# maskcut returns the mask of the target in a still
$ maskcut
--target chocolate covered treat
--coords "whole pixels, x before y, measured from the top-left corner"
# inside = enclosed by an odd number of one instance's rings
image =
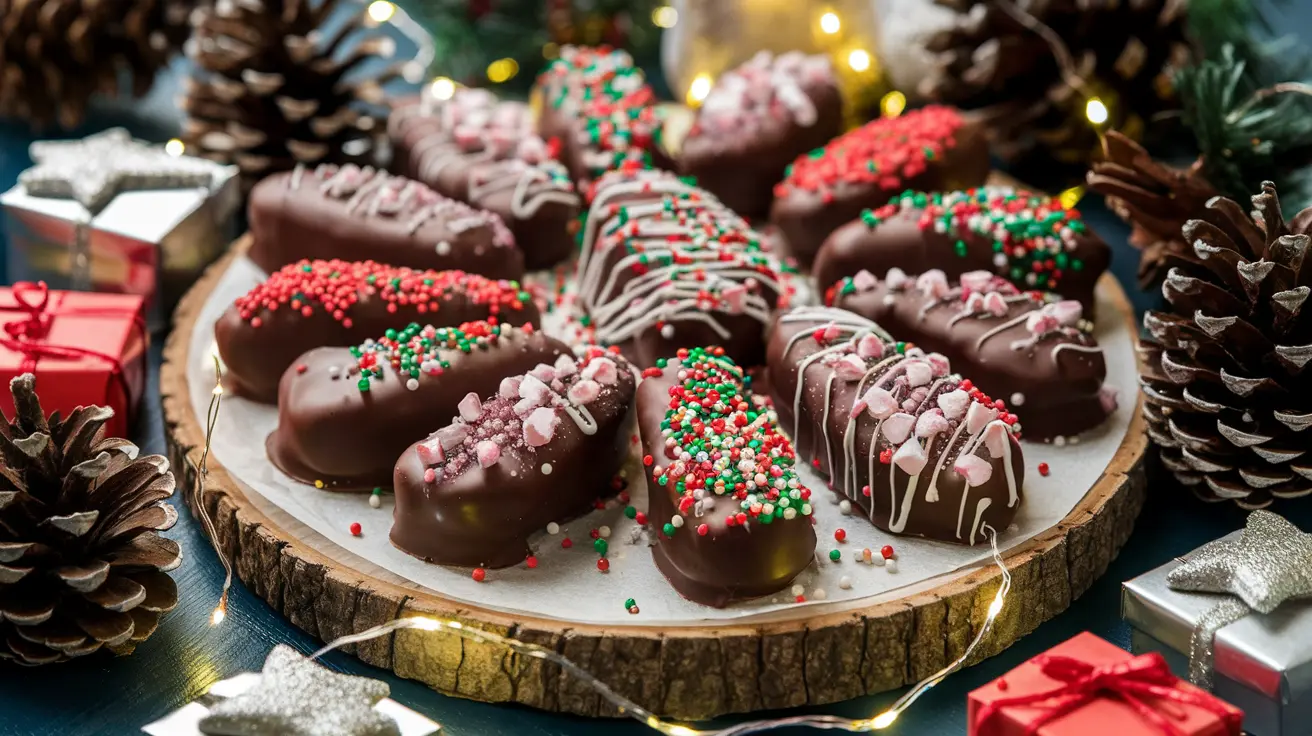
[[[768,346],[769,389],[785,430],[792,432],[798,455],[828,475],[835,491],[855,505],[878,527],[892,533],[973,545],[986,539],[985,525],[1001,533],[1010,524],[1022,500],[1024,464],[1014,425],[1017,421],[1001,400],[994,400],[952,371],[947,357],[895,341],[878,326],[857,314],[833,308],[803,307],[779,315]]]
[[[526,105],[516,102],[499,102],[485,90],[459,89],[450,100],[437,101],[428,96],[397,109],[388,125],[397,153],[394,168],[442,194],[499,215],[512,232],[529,270],[546,269],[570,257],[574,251],[569,225],[579,213],[580,199],[565,166],[557,161],[561,141],[546,142],[533,132],[532,117]]]
[[[552,522],[574,518],[592,510],[595,500],[615,493],[612,481],[628,454],[630,427],[637,376],[633,368],[620,357],[594,347],[581,360],[564,354],[553,364],[540,364],[524,375],[502,379],[498,388],[484,397],[471,393],[461,401],[459,418],[406,450],[394,467],[396,503],[390,541],[400,549],[422,559],[441,564],[499,568],[517,564],[529,554],[528,537]]]
[[[720,77],[702,104],[694,124],[683,141],[679,167],[682,173],[696,177],[697,185],[716,195],[723,203],[744,217],[765,219],[769,214],[775,184],[783,179],[786,167],[799,155],[819,147],[843,131],[843,103],[828,56],[792,52],[776,56],[764,50],[750,60]]]
[[[588,115],[603,114],[617,108],[651,105],[655,98],[640,69],[634,66],[632,57],[626,52],[605,46],[593,47],[566,45],[537,78],[533,92],[540,100],[541,109],[538,124],[538,132],[545,140],[557,137],[563,140],[570,136],[574,122]]]
[[[935,190],[956,189],[982,184],[989,173],[988,149],[981,126],[966,121],[958,110],[940,106],[930,106],[893,118],[880,118],[835,139],[821,148],[798,157],[788,170],[785,179],[775,186],[770,220],[779,228],[784,249],[804,267],[810,267],[823,241],[831,233],[857,217],[863,209],[880,206],[907,189]]]
[[[387,266],[370,261],[305,260],[284,267],[232,304],[215,324],[216,345],[225,365],[225,384],[241,397],[273,404],[277,399],[279,382],[285,370],[304,353],[319,346],[354,346],[389,329],[420,321],[441,328],[479,320],[508,325],[539,324],[538,308],[517,282],[493,280],[459,271],[425,271]]]
[[[324,347],[308,352],[283,374],[278,396],[279,425],[265,443],[271,462],[291,478],[330,490],[361,490],[388,485],[395,463],[406,448],[465,411],[462,402],[468,394],[492,395],[504,377],[521,374],[544,362],[553,364],[559,356],[571,352],[568,346],[528,326],[520,328],[476,322],[449,329],[413,324],[401,330],[388,330],[385,337],[352,348]]]
[[[759,364],[764,354],[764,333],[778,301],[786,301],[792,287],[780,262],[762,247],[761,236],[709,194],[668,173],[627,167],[608,174],[598,182],[583,231],[578,276],[579,299],[591,318],[597,341],[607,345],[619,345],[639,366],[652,366],[657,358],[672,357],[679,348],[721,343],[731,357],[746,365]]]
[[[307,259],[374,260],[400,266],[439,270],[462,270],[493,278],[519,280],[524,274],[523,258],[501,217],[442,196],[419,182],[356,166],[322,165],[312,170],[304,167],[270,176],[256,185],[251,194],[249,214],[253,244],[248,255],[269,274],[285,265]]]
[[[473,88],[458,88],[448,100],[436,100],[427,89],[421,98],[397,107],[389,118],[388,130],[394,151],[393,169],[403,175],[424,183],[442,195],[464,201],[467,197],[469,170],[475,165],[514,156],[521,141],[534,136],[532,114],[523,102],[500,101],[488,90]]]
[[[941,193],[906,192],[880,208],[866,211],[827,239],[812,269],[820,288],[826,288],[863,269],[880,274],[896,267],[913,274],[940,268],[950,280],[970,271],[987,270],[1000,275],[1022,289],[1039,289],[1081,302],[1087,315],[1093,315],[1095,285],[1110,263],[1110,249],[1082,220],[1079,211],[1063,207],[1058,199],[1000,186]]]
[[[570,227],[579,215],[581,201],[565,167],[557,161],[546,158],[545,149],[538,155],[529,155],[524,144],[542,145],[540,139],[530,138],[521,142],[518,157],[480,164],[470,170],[467,200],[472,206],[497,214],[508,224],[523,255],[526,268],[531,270],[547,269],[568,259],[575,253],[575,242]]]
[[[987,394],[1005,398],[1021,417],[1026,439],[1044,441],[1073,436],[1100,425],[1116,406],[1115,390],[1104,385],[1107,371],[1102,350],[1090,333],[1091,325],[1082,318],[1082,307],[1075,301],[1049,301],[1038,291],[1021,292],[1013,284],[984,270],[963,274],[959,284],[951,284],[939,269],[911,278],[895,267],[881,280],[864,270],[830,288],[826,302],[872,320],[888,332],[927,351],[943,353],[955,368],[970,376],[976,386]]]
[[[629,163],[666,169],[671,168],[671,162],[660,152],[661,120],[655,107],[648,104],[629,105],[626,100],[617,105],[592,111],[573,123],[570,136],[563,147],[562,157],[569,171],[581,189],[586,189],[603,174]]]
[[[783,589],[814,560],[816,540],[812,522],[811,493],[797,478],[793,446],[780,431],[774,413],[756,403],[748,390],[744,372],[718,348],[695,348],[646,371],[638,393],[638,417],[648,495],[653,557],[658,567],[680,595],[703,605],[722,607],[734,601],[768,595]]]

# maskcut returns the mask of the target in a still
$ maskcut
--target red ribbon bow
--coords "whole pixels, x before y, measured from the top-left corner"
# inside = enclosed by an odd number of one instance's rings
[[[1143,701],[1144,696],[1162,699],[1210,711],[1237,730],[1239,714],[1206,693],[1195,691],[1183,691],[1178,688],[1179,679],[1174,676],[1160,654],[1153,652],[1114,664],[1097,667],[1087,662],[1067,656],[1041,655],[1034,660],[1046,676],[1063,683],[1049,690],[992,701],[980,709],[975,718],[975,731],[981,731],[987,722],[1006,708],[1016,706],[1033,706],[1044,711],[1028,724],[1024,732],[1025,736],[1033,736],[1046,724],[1081,707],[1090,701],[1102,696],[1118,697],[1129,705],[1146,721],[1161,733],[1171,736],[1187,736],[1182,730],[1168,720],[1158,708]]]
[[[76,360],[87,357],[105,360],[110,366],[111,378],[119,382],[126,400],[131,401],[132,392],[124,375],[123,365],[119,357],[81,347],[53,345],[45,343],[55,317],[69,315],[92,316],[124,316],[125,309],[97,308],[49,309],[50,291],[46,283],[17,282],[10,289],[16,303],[12,305],[0,305],[0,312],[25,312],[28,318],[4,323],[4,336],[0,336],[0,346],[23,356],[18,373],[37,373],[37,362],[44,358],[59,360]],[[140,314],[134,314],[134,323],[144,334],[146,325]]]

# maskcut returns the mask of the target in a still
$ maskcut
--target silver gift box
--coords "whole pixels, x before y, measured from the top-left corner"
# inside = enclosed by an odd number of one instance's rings
[[[123,191],[93,217],[84,206],[71,199],[30,196],[21,184],[0,196],[8,242],[8,277],[13,281],[46,281],[52,289],[138,294],[146,298],[148,323],[153,331],[164,326],[177,300],[235,236],[234,214],[241,198],[235,167],[217,167],[212,187]]]
[[[1289,601],[1268,615],[1254,613],[1216,632],[1213,694],[1245,711],[1244,729],[1255,736],[1291,736],[1312,733],[1312,602]],[[1181,563],[1178,559],[1122,584],[1122,616],[1130,624],[1132,651],[1137,654],[1152,651],[1162,652],[1178,676],[1187,677],[1191,635],[1196,621],[1215,604],[1228,596],[1177,591],[1167,586],[1167,574]],[[1241,533],[1237,531],[1226,538],[1235,538]]]

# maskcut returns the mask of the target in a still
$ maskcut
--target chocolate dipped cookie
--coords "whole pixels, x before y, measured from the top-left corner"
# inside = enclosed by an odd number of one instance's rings
[[[637,373],[622,357],[592,347],[579,359],[564,354],[553,364],[539,364],[526,374],[503,379],[497,389],[482,400],[472,392],[461,401],[461,414],[454,422],[408,448],[396,463],[393,483],[396,496],[391,542],[401,550],[433,563],[498,568],[518,564],[529,554],[528,537],[554,521],[564,521],[591,511],[595,500],[615,493],[611,482],[627,457]]]
[[[673,356],[678,349],[720,343],[732,358],[747,365],[759,364],[763,357],[764,332],[779,301],[787,301],[791,287],[782,263],[764,248],[760,234],[707,193],[667,173],[629,167],[607,174],[598,182],[582,233],[578,278],[579,300],[591,318],[598,343],[620,346],[637,365],[650,367],[657,358]]]
[[[638,392],[638,419],[648,493],[653,559],[678,594],[703,605],[722,607],[735,601],[767,595],[786,588],[814,560],[815,544],[810,493],[796,475],[794,448],[780,430],[773,412],[755,403],[742,370],[719,348],[693,348],[646,371]]]
[[[893,118],[880,118],[830,141],[827,145],[798,157],[788,169],[784,179],[775,186],[770,220],[779,230],[783,247],[803,268],[810,268],[826,236],[860,215],[862,209],[881,206],[906,189],[933,190],[955,189],[983,184],[989,172],[989,154],[982,127],[967,121],[957,109],[940,106],[930,106]]]
[[[858,315],[834,308],[802,307],[778,315],[767,351],[769,389],[785,431],[791,431],[798,455],[827,475],[836,493],[850,501],[876,526],[892,533],[972,545],[986,539],[985,525],[1001,533],[1010,524],[1022,501],[1024,462],[1014,428],[1017,420],[1000,400],[994,400],[952,371],[947,358],[892,339],[882,328]]]
[[[641,70],[635,66],[632,58],[627,52],[606,46],[595,47],[567,45],[560,48],[559,53],[537,77],[533,92],[540,102],[538,130],[543,139],[559,138],[563,140],[570,136],[575,122],[587,115],[604,114],[615,108],[651,105],[656,100]]]
[[[419,182],[352,165],[323,165],[312,170],[302,167],[265,178],[253,188],[248,209],[253,243],[248,256],[268,273],[303,259],[376,260],[394,265],[437,270],[461,270],[493,278],[519,280],[524,274],[523,258],[501,217],[440,195]]]
[[[407,447],[450,421],[451,416],[469,414],[465,397],[492,395],[503,378],[524,373],[541,363],[553,364],[559,356],[571,352],[568,346],[530,327],[493,326],[479,321],[448,329],[414,324],[353,348],[323,347],[306,353],[284,373],[278,392],[279,424],[265,444],[271,462],[291,478],[331,490],[364,490],[388,484],[397,460]]]
[[[1026,439],[1044,441],[1073,436],[1100,425],[1116,407],[1116,391],[1104,385],[1106,370],[1104,356],[1077,301],[1051,301],[1038,291],[1021,292],[1013,284],[984,270],[962,274],[959,284],[950,283],[941,270],[932,270],[913,278],[893,268],[882,281],[864,269],[832,287],[826,295],[827,303],[870,319],[889,332],[925,350],[944,354],[955,368],[970,376],[976,387],[990,395],[1002,397],[1020,414]]]
[[[570,228],[580,213],[581,200],[567,171],[561,163],[547,158],[544,149],[539,155],[530,155],[521,144],[519,156],[512,158],[480,164],[470,170],[467,200],[472,206],[494,213],[509,225],[529,271],[546,269],[569,259],[575,253],[575,242]],[[540,139],[530,138],[520,143],[541,145]]]
[[[764,50],[750,60],[720,77],[703,102],[695,121],[682,144],[678,165],[681,173],[695,177],[698,185],[716,195],[724,204],[744,217],[765,219],[769,214],[775,184],[783,179],[785,169],[797,156],[819,147],[843,131],[843,103],[828,56],[791,52],[775,56]]]
[[[821,288],[826,288],[863,269],[882,274],[895,267],[912,274],[940,268],[950,280],[970,271],[987,270],[1009,280],[1019,288],[1045,290],[1082,303],[1086,314],[1093,316],[1095,283],[1110,264],[1110,248],[1082,221],[1079,211],[1063,207],[1059,199],[1004,187],[981,188],[939,193],[906,192],[881,207],[863,212],[860,217],[833,233],[823,244],[812,271]]]
[[[303,353],[320,346],[352,346],[392,328],[419,321],[441,328],[479,320],[508,325],[540,324],[537,306],[517,282],[491,279],[458,271],[425,271],[387,266],[370,261],[304,260],[282,268],[231,305],[215,324],[216,345],[226,368],[224,383],[240,396],[265,403],[275,403],[281,376]]]

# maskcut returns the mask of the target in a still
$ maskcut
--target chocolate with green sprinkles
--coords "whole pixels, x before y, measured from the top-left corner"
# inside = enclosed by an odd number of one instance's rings
[[[834,232],[821,247],[813,271],[821,290],[864,269],[880,275],[895,267],[913,275],[940,268],[950,280],[972,271],[988,271],[1011,281],[1018,289],[1048,291],[1080,302],[1088,316],[1093,313],[1095,283],[1110,263],[1110,249],[1085,223],[1077,210],[1064,208],[1056,198],[1005,187],[986,187],[937,193],[906,191],[884,206],[863,212],[861,217]]]
[[[642,452],[653,457],[652,466],[644,466],[655,542],[652,551],[657,566],[681,596],[705,605],[722,607],[733,601],[766,595],[785,588],[812,560],[816,545],[809,491],[795,474],[793,446],[779,430],[774,413],[761,405],[747,389],[744,373],[719,347],[683,349],[661,367],[648,369],[638,392],[638,413]]]
[[[326,347],[309,351],[297,361],[305,370],[288,369],[281,381],[278,400],[279,424],[266,443],[270,459],[282,472],[303,483],[321,478],[330,490],[366,490],[390,484],[395,459],[412,443],[428,435],[458,413],[460,403],[470,392],[481,395],[495,391],[503,377],[524,372],[541,362],[552,362],[571,351],[569,346],[528,326],[520,328],[474,321],[451,329],[413,324],[352,348]]]

